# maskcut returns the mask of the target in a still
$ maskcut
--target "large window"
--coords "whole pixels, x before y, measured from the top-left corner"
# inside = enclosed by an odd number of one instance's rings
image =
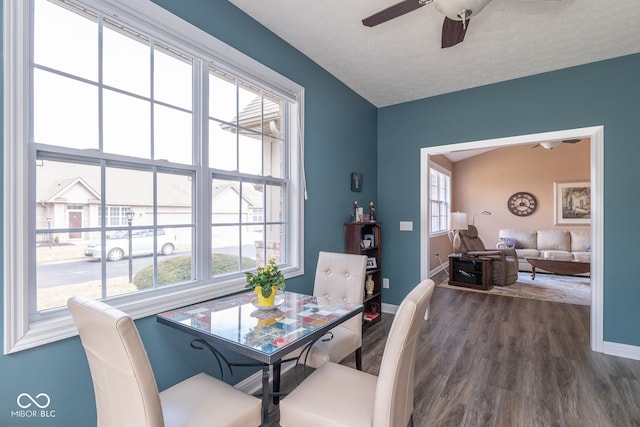
[[[5,231],[5,286],[11,286],[5,302],[5,352],[16,351],[73,334],[65,300],[76,294],[107,300],[138,317],[181,304],[242,289],[244,273],[274,257],[288,277],[302,272],[301,128],[303,89],[148,2],[131,1],[126,10],[118,1],[6,0],[6,12],[25,25],[8,28],[11,59],[5,59],[5,87],[24,88],[11,93],[5,111],[5,208]],[[153,27],[149,22],[161,22],[162,28]]]
[[[449,228],[450,194],[450,174],[446,169],[442,168],[432,162],[430,165],[430,198],[431,208],[430,213],[431,217],[431,234],[446,232]]]

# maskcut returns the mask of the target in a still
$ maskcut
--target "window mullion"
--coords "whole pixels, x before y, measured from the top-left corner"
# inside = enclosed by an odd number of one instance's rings
[[[196,59],[193,66],[193,125],[194,157],[193,161],[196,168],[195,188],[193,202],[196,228],[193,233],[195,256],[196,281],[211,277],[211,205],[212,177],[209,168],[209,150],[207,142],[209,138],[208,125],[209,114],[208,109],[209,101],[208,66],[204,61]]]

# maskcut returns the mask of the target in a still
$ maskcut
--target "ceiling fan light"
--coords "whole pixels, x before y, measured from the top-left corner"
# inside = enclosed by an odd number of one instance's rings
[[[468,9],[463,9],[465,10],[461,10],[457,15],[463,22],[470,18],[473,13],[472,11]]]
[[[437,10],[452,20],[463,21],[468,20],[471,14],[476,15],[492,0],[435,0],[434,3]],[[463,13],[466,17],[462,17]]]
[[[541,146],[546,149],[551,150],[555,148],[563,142],[559,141],[545,141],[540,143]]]

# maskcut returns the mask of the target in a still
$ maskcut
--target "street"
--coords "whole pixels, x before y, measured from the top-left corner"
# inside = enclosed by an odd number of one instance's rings
[[[84,258],[63,262],[44,263],[37,266],[37,278],[38,288],[43,288],[82,283],[101,280],[101,264],[100,260],[88,258]],[[111,262],[106,263],[107,278],[124,277],[128,276],[129,268],[128,257],[119,261]],[[134,257],[132,261],[132,269],[134,277],[137,272],[153,263],[153,256],[146,256]],[[190,254],[190,251],[177,251],[169,256],[158,255],[158,262],[173,258]],[[247,245],[243,247],[243,255],[255,259],[255,245]],[[224,248],[215,248],[214,253],[237,254],[238,247],[226,247]]]

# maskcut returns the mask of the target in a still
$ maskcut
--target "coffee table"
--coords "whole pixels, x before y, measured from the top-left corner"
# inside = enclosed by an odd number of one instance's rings
[[[535,281],[536,267],[556,274],[567,275],[574,275],[588,273],[590,272],[590,262],[565,260],[558,260],[550,258],[525,258],[532,265],[532,273],[531,278]]]

